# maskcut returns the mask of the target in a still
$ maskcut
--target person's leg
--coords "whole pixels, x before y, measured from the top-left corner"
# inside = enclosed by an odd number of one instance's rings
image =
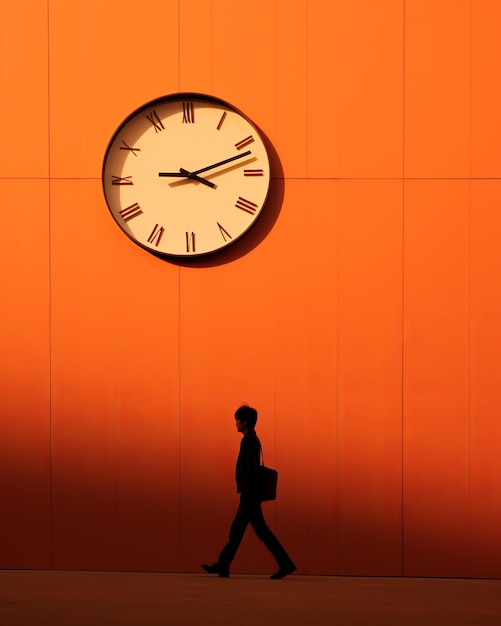
[[[249,521],[257,536],[265,545],[274,557],[277,562],[280,571],[290,573],[296,569],[296,567],[290,557],[277,538],[267,525],[262,512],[261,504],[259,500],[255,500],[249,504]]]
[[[249,512],[247,504],[242,497],[234,519],[230,527],[228,544],[225,545],[220,554],[217,562],[220,572],[228,572],[231,563],[236,553],[244,535],[246,529],[249,522]]]

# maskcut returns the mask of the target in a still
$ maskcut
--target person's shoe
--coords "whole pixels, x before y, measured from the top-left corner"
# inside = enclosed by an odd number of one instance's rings
[[[292,562],[290,565],[279,567],[278,571],[274,574],[270,576],[270,579],[281,579],[297,570],[297,568]]]
[[[221,567],[218,563],[214,563],[210,565],[206,564],[202,564],[202,568],[208,573],[213,574],[218,574],[222,578],[229,578],[229,567]]]
[[[206,564],[202,564],[202,568],[208,573],[212,574],[216,574],[219,573],[219,567],[218,563],[214,563],[210,565]]]

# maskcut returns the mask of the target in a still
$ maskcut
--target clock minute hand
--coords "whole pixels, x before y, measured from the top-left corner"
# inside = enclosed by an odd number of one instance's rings
[[[250,150],[245,152],[229,158],[203,168],[196,170],[191,174],[197,175],[204,172],[225,164],[242,158],[251,154]]]
[[[250,155],[251,151],[250,150],[228,158],[213,164],[197,170],[193,172],[180,168],[179,173],[175,172],[159,172],[159,177],[176,177],[183,176],[190,179],[196,180],[211,187],[215,188],[217,186],[198,175],[202,173]]]

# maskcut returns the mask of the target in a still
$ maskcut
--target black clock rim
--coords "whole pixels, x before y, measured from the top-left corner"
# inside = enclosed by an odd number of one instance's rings
[[[135,244],[155,256],[161,258],[185,260],[208,257],[222,252],[235,245],[250,231],[259,220],[265,209],[269,197],[272,178],[271,172],[268,186],[261,210],[256,218],[249,226],[233,240],[216,249],[200,253],[178,254],[154,250],[144,245],[125,231],[116,218],[110,206],[106,195],[104,174],[108,155],[115,140],[124,127],[135,117],[143,111],[153,107],[158,104],[176,100],[193,99],[206,100],[225,107],[241,116],[254,128],[265,148],[269,166],[271,171],[271,161],[266,139],[262,132],[252,119],[237,107],[225,100],[210,94],[189,91],[191,92],[175,92],[157,97],[141,105],[134,110],[119,124],[108,143],[104,155],[101,171],[101,183],[103,195],[109,212],[123,234]]]

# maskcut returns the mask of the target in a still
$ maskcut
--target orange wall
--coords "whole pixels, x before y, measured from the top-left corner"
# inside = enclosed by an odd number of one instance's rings
[[[266,462],[280,470],[279,500],[265,505],[267,518],[305,574],[501,577],[501,421],[501,299],[498,286],[501,279],[501,89],[496,78],[501,61],[501,5],[493,0],[190,0],[14,0],[0,3],[1,85],[0,193],[3,199],[0,434],[0,567],[198,571],[200,562],[216,558],[236,505],[232,469],[239,442],[231,416],[241,401],[256,405]],[[210,261],[183,265],[158,259],[131,243],[116,226],[107,209],[100,184],[102,159],[111,134],[129,113],[152,98],[177,91],[199,91],[227,100],[248,114],[270,139],[279,156],[268,213],[239,247]],[[236,571],[266,571],[274,566],[249,532],[235,563]]]

